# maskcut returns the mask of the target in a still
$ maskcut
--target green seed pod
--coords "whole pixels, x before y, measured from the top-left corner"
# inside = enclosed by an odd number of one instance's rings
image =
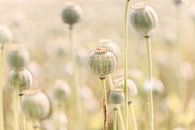
[[[124,100],[124,94],[123,89],[118,89],[120,88],[116,89],[115,89],[111,91],[110,96],[110,100],[112,104],[121,104]]]
[[[82,12],[82,8],[78,5],[70,3],[71,4],[67,4],[62,12],[62,16],[63,22],[67,24],[72,25],[79,22],[81,20]]]
[[[92,72],[94,73],[101,78],[105,78],[107,74],[108,75],[110,74],[115,70],[116,66],[116,59],[114,55],[105,48],[98,48],[90,54],[89,61],[89,66]]]
[[[18,50],[14,50],[9,52],[8,55],[8,62],[11,67],[17,70],[24,69],[27,64],[29,63],[30,59],[30,55],[28,50],[26,49],[20,49]]]
[[[136,96],[138,92],[137,91],[137,86],[136,85],[132,80],[128,79],[127,80],[127,84],[129,95],[129,97],[135,97]],[[119,78],[115,80],[114,81],[114,88],[117,88],[124,89],[124,78],[122,77],[123,78]]]
[[[52,88],[52,93],[54,100],[58,101],[59,102],[63,102],[67,100],[67,99],[70,95],[71,91],[70,87],[65,81],[61,80],[56,80],[55,83],[53,90]]]
[[[133,6],[133,9],[130,15],[130,19],[132,26],[137,32],[146,33],[147,33],[157,26],[158,20],[158,16],[156,12],[152,7],[148,6],[143,3],[138,3]]]
[[[18,71],[17,71],[14,69],[10,71],[9,74],[9,83],[11,87],[12,88],[13,88],[20,91],[20,92],[24,90],[29,89],[32,85],[32,75],[30,71],[26,69]]]
[[[38,89],[32,89],[30,90],[26,90],[22,93],[25,94],[22,96],[21,103],[21,107],[22,111],[26,117],[33,121],[39,121],[46,118],[50,115],[51,110],[51,106],[48,96],[44,93],[42,92]]]
[[[12,34],[9,28],[5,25],[0,25],[0,44],[2,44],[10,42],[12,39]]]

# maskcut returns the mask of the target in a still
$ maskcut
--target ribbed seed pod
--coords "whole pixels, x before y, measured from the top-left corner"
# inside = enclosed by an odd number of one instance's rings
[[[5,25],[0,25],[0,44],[2,44],[10,42],[12,39],[12,34],[9,28]]]
[[[78,5],[72,3],[68,3],[70,4],[67,4],[62,12],[62,16],[63,22],[67,24],[72,25],[79,22],[81,20],[82,12],[82,8]]]
[[[100,38],[98,47],[107,48],[107,50],[111,52],[117,57],[119,57],[121,52],[121,49],[119,45],[111,40],[107,39],[101,39]]]
[[[107,75],[112,73],[116,67],[116,59],[114,55],[105,48],[98,48],[90,54],[89,60],[89,64],[91,71],[101,78],[105,78],[106,76]]]
[[[24,69],[27,64],[29,63],[30,59],[30,55],[28,50],[26,49],[20,49],[18,50],[14,50],[9,52],[8,55],[8,62],[11,67],[17,70]]]
[[[44,93],[42,92],[38,89],[32,89],[30,90],[26,90],[22,93],[24,94],[22,97],[21,101],[21,105],[22,111],[26,117],[33,121],[39,121],[46,118],[50,115],[51,110],[51,106],[48,96]]]
[[[110,102],[113,104],[118,105],[116,104],[121,104],[124,100],[124,94],[123,89],[117,88],[118,89],[113,89],[110,94]]]
[[[55,83],[54,88],[52,90],[52,95],[54,99],[55,100],[59,102],[63,102],[67,100],[67,99],[70,95],[71,91],[70,87],[65,81],[61,80],[56,80]]]
[[[9,83],[12,89],[13,88],[19,90],[20,92],[24,90],[29,89],[32,85],[32,75],[30,71],[26,69],[18,71],[14,69],[10,71],[9,74]]]
[[[130,15],[130,20],[133,28],[138,32],[143,33],[147,33],[151,30],[157,26],[158,20],[158,16],[156,12],[152,7],[148,6],[143,3],[136,3],[133,7],[133,9]]]
[[[127,80],[127,85],[130,98],[131,97],[135,97],[136,96],[138,92],[137,91],[137,86],[136,85],[132,80],[128,79]],[[114,87],[115,89],[118,88],[124,89],[124,78],[123,77],[121,78],[115,79],[114,82]]]

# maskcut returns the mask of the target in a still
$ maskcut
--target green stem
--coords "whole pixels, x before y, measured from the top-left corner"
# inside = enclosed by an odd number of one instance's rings
[[[81,102],[79,96],[79,86],[77,84],[77,69],[76,60],[74,56],[75,55],[74,53],[74,49],[73,34],[73,27],[71,24],[69,27],[69,43],[71,48],[70,49],[71,58],[73,65],[73,72],[72,85],[74,89],[75,103],[77,113],[78,117],[78,129],[83,130],[83,129],[84,125],[83,127],[82,117],[82,113]]]
[[[130,105],[132,118],[134,127],[134,130],[138,130],[137,126],[136,115],[135,117],[135,112],[134,107],[132,102]]]
[[[0,61],[1,59],[0,64],[0,72],[1,70],[0,74],[1,78],[0,76],[0,130],[4,130],[4,118],[3,103],[3,84],[4,86],[3,82],[4,78],[3,80],[4,74],[3,70],[4,72],[4,64],[3,63],[4,57],[3,52],[4,54],[4,46],[5,45],[1,44],[1,55],[0,59],[1,57]]]
[[[113,130],[117,130],[117,113],[115,109],[113,112]]]
[[[122,129],[123,130],[125,130],[125,124],[122,113],[120,106],[117,106],[118,113],[119,115],[119,119],[121,123]]]
[[[152,76],[152,56],[151,52],[152,54],[151,49],[152,51],[151,46],[150,34],[148,33],[146,33],[144,37],[145,37],[146,44],[147,48],[148,62],[148,74],[147,78],[148,76],[148,81],[151,82]],[[150,104],[150,116],[149,114],[150,120],[150,126],[151,130],[154,130],[154,115],[153,100],[153,88],[151,88],[150,91],[150,98],[149,96]]]
[[[102,130],[107,130],[108,128],[108,107],[107,103],[108,105],[107,100],[107,92],[106,88],[105,79],[101,79],[101,81],[103,88],[103,106],[104,120],[104,128],[103,126],[104,129]]]
[[[126,130],[129,130],[129,119],[128,114],[129,116],[128,112],[129,114],[128,105],[128,92],[127,85],[128,69],[128,59],[127,54],[128,56],[128,50],[127,52],[128,48],[128,24],[129,8],[129,4],[130,0],[126,0],[125,8],[124,23],[124,38],[125,44],[124,49],[125,51],[124,56],[125,60],[124,65],[125,63],[124,70],[124,86],[125,102],[126,118]]]

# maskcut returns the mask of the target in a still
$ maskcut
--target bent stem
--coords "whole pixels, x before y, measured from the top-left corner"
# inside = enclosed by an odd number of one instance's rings
[[[133,103],[131,103],[130,106],[132,118],[133,123],[134,127],[134,130],[138,130],[137,126],[137,122],[136,119],[134,107]]]
[[[125,58],[124,65],[125,65],[124,68],[124,86],[125,102],[126,118],[126,130],[130,129],[129,128],[129,119],[128,114],[129,116],[128,112],[129,114],[128,105],[128,96],[127,81],[127,73],[128,69],[127,71],[128,67],[128,59],[127,55],[128,53],[127,51],[128,47],[127,43],[128,45],[128,22],[129,8],[129,4],[130,0],[126,0],[125,8],[124,21],[124,40],[125,44],[124,49],[125,50],[124,55],[124,60]]]
[[[81,130],[83,130],[83,123],[81,117],[82,119],[82,113],[81,102],[79,96],[79,88],[77,84],[77,68],[76,61],[74,55],[74,50],[75,52],[74,48],[73,35],[73,25],[70,25],[69,28],[69,40],[70,48],[71,60],[73,64],[73,74],[72,81],[72,85],[74,89],[75,99],[75,104],[78,117],[78,128]]]
[[[148,81],[151,82],[152,74],[152,56],[151,52],[152,48],[151,50],[151,45],[150,34],[148,33],[146,33],[145,36],[144,36],[147,48],[148,62],[148,74],[147,78],[148,76]],[[150,94],[149,98],[150,102],[150,112],[149,110],[150,114],[149,113],[150,120],[150,126],[151,130],[154,130],[154,115],[153,100],[153,88],[150,89]]]
[[[4,46],[5,45],[1,44],[1,48],[0,52],[1,50],[0,63],[0,77],[1,75],[0,80],[0,130],[4,130],[4,118],[3,103],[3,84],[4,86],[3,82],[4,78],[3,80],[4,74],[3,70],[4,72],[4,64],[3,62],[4,58],[4,54],[3,56],[4,52]]]
[[[107,92],[106,88],[105,79],[101,79],[101,83],[103,87],[103,107],[104,121],[104,125],[103,130],[107,130],[108,128],[108,111],[107,98]]]

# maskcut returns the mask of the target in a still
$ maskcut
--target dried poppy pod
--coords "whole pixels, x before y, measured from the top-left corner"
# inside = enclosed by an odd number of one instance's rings
[[[132,80],[128,79],[127,80],[127,86],[129,94],[129,97],[135,97],[136,96],[138,92],[137,91],[137,86],[136,85]],[[118,88],[124,89],[124,78],[123,77],[121,78],[115,79],[114,82],[114,87],[115,89]]]
[[[113,104],[117,105],[118,104],[122,104],[122,103],[124,100],[124,94],[123,89],[117,88],[118,89],[113,89],[110,94],[110,102]]]
[[[31,89],[29,90],[25,90],[23,93],[23,95],[21,101],[21,107],[22,111],[26,117],[33,121],[39,121],[46,118],[50,115],[51,111],[51,106],[48,96],[44,93],[39,90],[41,89]]]
[[[105,48],[98,48],[90,54],[89,60],[89,64],[91,71],[97,75],[100,79],[104,79],[106,76],[110,74],[115,70],[116,66],[116,59],[114,55]]]
[[[66,5],[62,12],[62,16],[63,22],[67,24],[72,25],[79,22],[81,19],[82,14],[82,10],[81,6],[80,6],[76,4],[70,3]]]
[[[24,69],[27,64],[29,63],[30,59],[30,55],[28,50],[26,49],[21,49],[17,50],[14,50],[9,52],[8,55],[8,62],[11,67],[17,70]]]
[[[141,2],[142,3],[136,3],[133,7],[133,9],[130,15],[130,20],[133,28],[138,32],[143,33],[147,33],[157,26],[158,21],[158,17],[157,13],[152,7],[148,6]]]
[[[12,39],[12,34],[9,28],[5,25],[0,25],[0,44],[2,44],[10,42]]]
[[[20,92],[24,90],[29,89],[32,85],[32,75],[30,71],[26,69],[18,71],[17,71],[14,69],[10,71],[9,74],[9,83],[11,87],[12,88],[13,88],[20,91]]]
[[[57,80],[56,79],[55,84],[52,90],[52,97],[53,97],[55,101],[62,102],[66,101],[67,99],[70,95],[71,91],[70,87],[65,81],[61,80]]]

